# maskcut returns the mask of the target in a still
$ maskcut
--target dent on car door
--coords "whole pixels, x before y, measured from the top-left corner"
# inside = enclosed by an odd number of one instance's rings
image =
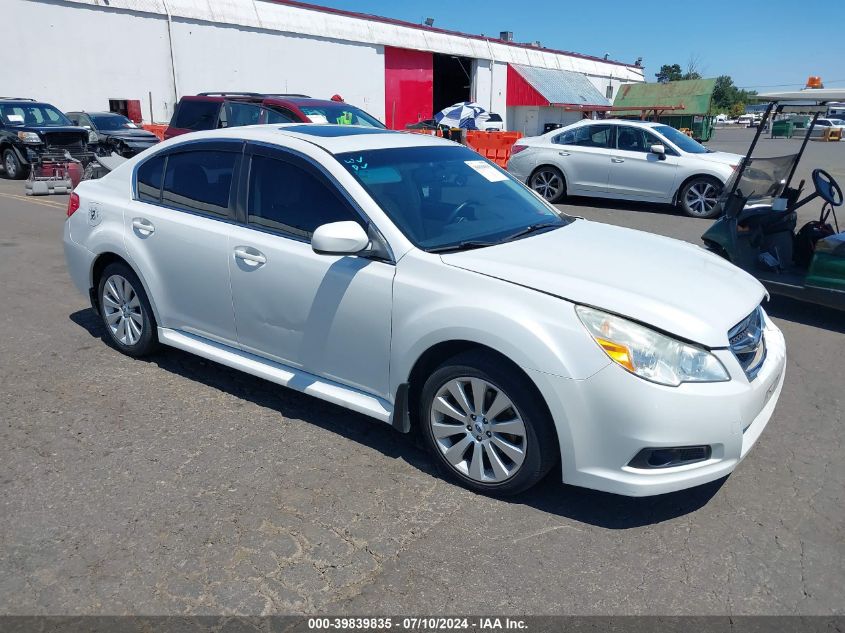
[[[606,192],[610,168],[610,148],[613,137],[613,127],[605,124],[593,124],[572,128],[553,138],[554,163],[560,167],[567,180],[567,190],[571,193],[582,193],[590,195]]]
[[[627,197],[637,197],[657,201],[669,200],[673,195],[679,156],[666,142],[647,130],[632,126],[619,126],[616,136],[615,148],[611,154],[610,174],[608,187],[609,193]],[[663,156],[651,152],[652,145],[663,145],[666,152]]]
[[[388,387],[392,286],[395,268],[392,264],[361,257],[315,254],[310,245],[310,236],[320,224],[349,220],[365,222],[332,181],[306,159],[281,150],[258,146],[252,148],[248,172],[244,178],[246,190],[241,198],[243,224],[233,228],[229,241],[229,258],[235,314],[240,346],[245,350],[376,395],[387,397]]]
[[[159,154],[143,162],[137,170],[135,199],[131,200],[124,217],[124,232],[127,251],[145,281],[159,312],[160,326],[175,329],[234,346],[237,342],[229,281],[228,258],[228,233],[233,217],[231,197],[242,149],[241,143],[215,143],[211,144],[192,144],[184,150],[168,154]]]

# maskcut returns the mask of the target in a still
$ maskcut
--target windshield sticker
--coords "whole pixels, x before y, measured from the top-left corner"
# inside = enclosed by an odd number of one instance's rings
[[[366,162],[365,163],[362,155],[357,158],[353,158],[345,159],[344,163],[348,165],[356,172],[358,172],[367,169],[368,165]]]
[[[135,123],[131,122],[128,122],[126,125],[127,128],[134,129],[138,127]]]
[[[312,123],[327,124],[328,120],[325,115],[319,114],[313,113],[315,114],[308,114],[308,117]]]
[[[468,166],[488,180],[490,182],[498,182],[507,180],[507,176],[485,161],[481,160],[473,160],[471,161],[464,161],[467,166]]]
[[[14,114],[9,114],[5,116],[10,123],[22,123],[24,122],[24,118],[22,115]]]

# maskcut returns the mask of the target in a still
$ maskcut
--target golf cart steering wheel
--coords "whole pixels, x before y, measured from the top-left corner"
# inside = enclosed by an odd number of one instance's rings
[[[843,195],[840,187],[829,173],[821,169],[815,169],[812,173],[812,178],[816,191],[821,198],[833,206],[841,206],[843,202]]]
[[[456,222],[457,218],[462,217],[461,213],[466,207],[471,206],[478,203],[474,199],[469,199],[460,204],[451,212],[446,221],[446,225]]]

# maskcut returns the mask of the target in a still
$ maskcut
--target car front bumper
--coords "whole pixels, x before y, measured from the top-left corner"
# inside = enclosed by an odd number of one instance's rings
[[[719,383],[686,383],[674,388],[645,381],[612,363],[586,380],[573,380],[529,370],[530,374],[544,395],[556,424],[561,451],[563,482],[629,496],[646,496],[667,493],[710,482],[730,474],[757,441],[772,415],[784,382],[786,361],[785,341],[780,330],[766,317],[767,358],[755,379],[750,382],[730,350],[713,350],[731,374],[731,381]],[[710,458],[698,462],[662,468],[635,468],[628,464],[642,449],[699,446],[710,446]]]

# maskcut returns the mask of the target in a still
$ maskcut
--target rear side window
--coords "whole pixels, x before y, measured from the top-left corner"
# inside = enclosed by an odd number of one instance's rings
[[[138,168],[137,175],[137,199],[141,201],[158,203],[160,200],[160,193],[165,161],[165,157],[159,156],[146,161]]]
[[[327,223],[351,220],[361,222],[357,215],[328,184],[309,171],[286,161],[260,156],[253,156],[250,170],[248,204],[248,223],[309,239],[317,227]]]
[[[217,119],[220,106],[220,102],[195,100],[187,100],[183,99],[180,103],[175,116],[172,126],[179,129],[202,130],[213,129],[217,127]]]
[[[266,122],[269,124],[274,124],[285,123],[298,122],[289,111],[284,112],[273,109],[271,110],[266,110]]]
[[[612,133],[611,126],[607,125],[585,125],[567,131],[555,138],[555,143],[559,144],[601,148],[609,148],[611,145]]]
[[[231,152],[208,150],[198,150],[168,155],[162,191],[161,202],[170,207],[187,211],[225,217],[229,216],[229,201],[235,163],[238,154]]]

